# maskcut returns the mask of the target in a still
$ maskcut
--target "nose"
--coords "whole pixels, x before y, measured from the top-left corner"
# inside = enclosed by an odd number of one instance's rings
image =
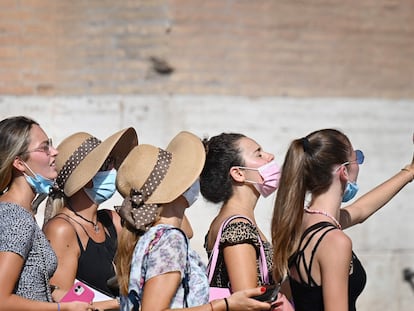
[[[274,154],[270,153],[266,153],[268,152],[264,153],[266,154],[266,159],[269,163],[270,162],[273,160],[274,160],[275,157]]]
[[[57,156],[59,152],[53,145],[51,146],[49,146],[49,152],[51,156]]]

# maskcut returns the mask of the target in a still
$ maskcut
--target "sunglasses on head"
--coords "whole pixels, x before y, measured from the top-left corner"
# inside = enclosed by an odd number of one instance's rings
[[[347,165],[353,163],[357,163],[358,165],[363,164],[365,157],[362,151],[360,150],[355,150],[356,160],[346,162],[341,165]]]

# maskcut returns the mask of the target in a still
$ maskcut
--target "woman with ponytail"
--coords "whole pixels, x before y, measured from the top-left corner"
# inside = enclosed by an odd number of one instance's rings
[[[336,129],[323,129],[311,133],[305,137],[293,141],[288,149],[283,166],[278,193],[275,202],[272,223],[272,231],[274,278],[279,281],[288,275],[296,311],[311,310],[339,311],[356,310],[356,301],[366,284],[366,273],[361,263],[353,251],[351,239],[342,230],[364,221],[387,203],[408,183],[414,179],[414,163],[405,166],[401,171],[348,206],[341,208],[342,203],[353,199],[358,190],[357,180],[359,167],[365,159],[362,151],[354,149],[346,135]]]

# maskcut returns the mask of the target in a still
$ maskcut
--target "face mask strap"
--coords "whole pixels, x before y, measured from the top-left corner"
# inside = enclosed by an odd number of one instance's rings
[[[30,176],[36,180],[38,180],[37,175],[38,174],[35,174],[33,170],[28,166],[26,162],[23,161],[23,163],[28,170],[30,171],[33,176]],[[23,172],[24,175],[28,176],[27,174]]]

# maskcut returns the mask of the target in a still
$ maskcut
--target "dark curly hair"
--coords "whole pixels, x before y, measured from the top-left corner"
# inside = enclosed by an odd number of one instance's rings
[[[203,197],[207,200],[214,203],[227,202],[233,193],[232,183],[233,181],[229,173],[231,167],[236,166],[243,166],[244,162],[240,154],[239,140],[247,136],[237,133],[222,133],[218,135],[202,141],[206,150],[206,159],[204,167],[200,176],[200,191]]]

